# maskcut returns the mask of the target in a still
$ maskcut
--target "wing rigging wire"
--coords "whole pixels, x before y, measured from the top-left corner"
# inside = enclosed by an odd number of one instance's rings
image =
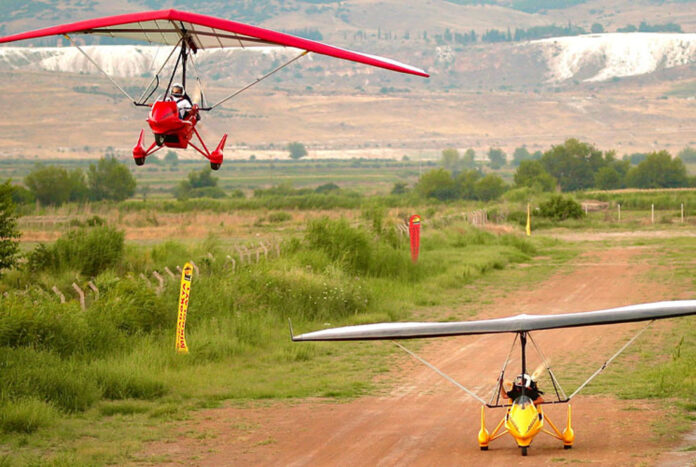
[[[487,405],[485,400],[484,400],[472,391],[465,387],[445,373],[416,354],[405,347],[397,341],[393,341],[394,344],[428,367],[453,384],[457,387],[476,399],[482,403],[482,404]]]
[[[68,34],[64,34],[64,37],[68,39],[74,47],[76,47],[87,59],[91,63],[116,87],[134,104],[137,105],[137,101],[132,97],[114,80],[75,42]]]
[[[200,78],[200,74],[197,69],[193,54],[189,57],[194,72],[196,76],[196,80],[200,91],[200,96],[201,100],[199,105],[204,108],[207,107],[207,100],[206,100],[203,86],[202,82]]]
[[[159,86],[159,75],[167,64],[181,43],[181,38],[178,43],[173,47],[170,53],[165,60],[162,65],[148,85],[145,88],[136,105],[143,105],[154,93]],[[155,81],[157,81],[157,84],[149,94],[145,98],[145,94]],[[154,58],[153,60],[153,66],[154,64]]]
[[[215,108],[233,98],[250,88],[284,68],[308,54],[309,52],[308,50],[304,50],[303,52],[289,61],[282,65],[278,67],[247,85],[210,107],[200,109],[208,111],[215,109]]]
[[[650,327],[655,320],[651,320],[632,338],[618,350],[615,354],[602,364],[602,366],[597,370],[583,383],[567,398],[570,400],[586,386],[600,373],[617,357],[631,344],[645,331]]]

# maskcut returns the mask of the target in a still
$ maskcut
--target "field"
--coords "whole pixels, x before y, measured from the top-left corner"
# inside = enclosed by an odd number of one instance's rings
[[[217,140],[229,132],[226,160],[271,159],[287,159],[286,144],[294,140],[306,143],[311,159],[350,158],[388,158],[400,160],[404,155],[413,160],[435,160],[445,147],[474,148],[481,158],[492,147],[502,147],[510,156],[516,147],[524,145],[531,151],[544,151],[572,136],[589,142],[604,150],[616,149],[618,155],[664,149],[674,154],[696,141],[691,125],[696,107],[689,96],[667,96],[671,91],[689,80],[670,75],[667,80],[658,82],[646,77],[599,84],[513,89],[483,86],[474,89],[430,90],[382,94],[378,88],[363,91],[347,88],[307,91],[298,84],[285,85],[281,88],[254,89],[234,102],[230,110],[205,115],[201,126],[205,140]],[[96,79],[98,86],[107,91],[109,84],[94,76],[21,72],[0,72],[0,90],[19,110],[0,124],[0,156],[9,160],[96,159],[110,148],[128,158],[147,114],[120,100],[107,99],[101,94],[80,94],[73,89]],[[218,88],[209,92],[222,96],[235,88]],[[186,151],[179,157],[200,160],[194,152]],[[16,87],[18,81],[32,81],[31,88]],[[46,107],[44,96],[51,95],[52,106]]]
[[[412,161],[233,162],[219,182],[227,189],[242,189],[247,198],[177,202],[165,191],[201,164],[153,165],[136,174],[152,190],[126,202],[21,208],[22,248],[28,258],[20,270],[5,272],[0,283],[4,312],[0,318],[0,355],[5,380],[0,397],[0,451],[5,465],[106,463],[271,465],[291,458],[304,465],[358,457],[366,462],[404,463],[473,458],[484,464],[516,459],[519,453],[504,439],[488,453],[480,453],[474,441],[479,407],[386,343],[292,344],[286,322],[291,317],[296,333],[342,324],[401,320],[455,320],[532,313],[583,311],[633,303],[693,297],[694,191],[575,194],[578,199],[608,202],[608,207],[581,220],[556,223],[535,218],[533,237],[524,237],[522,225],[505,220],[512,212],[524,211],[528,196],[512,192],[497,204],[437,203],[387,194],[394,182],[415,180],[422,166]],[[588,461],[615,463],[640,456],[654,464],[660,455],[685,456],[694,449],[680,440],[692,427],[695,390],[690,369],[696,354],[691,319],[659,323],[576,400],[575,430],[579,433],[577,449],[565,453],[549,440],[540,440],[531,451],[542,463]],[[569,392],[631,335],[636,326],[539,333],[539,342]],[[508,338],[486,337],[412,343],[408,345],[485,397],[510,342]],[[187,330],[189,355],[176,355],[173,346],[179,268],[188,259],[196,263]],[[346,187],[342,195],[251,196],[252,190],[282,181],[298,188],[333,182]],[[416,211],[424,217],[421,259],[417,265],[410,263],[407,240],[396,226]],[[1,165],[2,175],[20,178],[33,164]],[[469,224],[472,211],[487,208],[490,220],[484,227]],[[599,411],[613,434],[608,439],[590,418]],[[657,422],[646,424],[623,416],[636,412]],[[562,409],[548,413],[561,423]],[[623,205],[621,222],[617,219],[616,203]],[[655,223],[651,222],[650,205],[656,204]],[[682,223],[679,205],[688,206]],[[85,292],[84,311],[77,290]],[[116,240],[126,237],[121,251]]]

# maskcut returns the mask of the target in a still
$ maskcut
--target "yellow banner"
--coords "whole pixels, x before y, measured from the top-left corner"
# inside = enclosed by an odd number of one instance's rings
[[[190,294],[191,282],[193,272],[193,268],[191,264],[187,262],[184,266],[182,272],[180,291],[178,306],[178,314],[176,334],[176,351],[179,353],[188,353],[188,349],[185,338],[185,330],[186,318]]]
[[[527,215],[526,234],[527,236],[531,236],[531,214],[530,205],[528,202],[527,209]]]

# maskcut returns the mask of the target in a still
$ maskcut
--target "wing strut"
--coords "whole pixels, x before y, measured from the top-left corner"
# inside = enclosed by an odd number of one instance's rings
[[[309,53],[309,51],[305,50],[300,54],[284,64],[274,69],[268,73],[257,79],[253,82],[240,89],[234,93],[208,108],[202,108],[199,110],[205,110],[207,111],[212,110],[220,105],[233,98],[265,79],[272,75],[296,61]]]
[[[568,401],[569,399],[561,386],[552,370],[548,360],[543,353],[532,337],[532,333],[529,333],[529,337],[542,361],[551,379],[558,401]]]
[[[74,40],[67,34],[64,34],[64,37],[68,39],[74,47],[76,47],[103,75],[107,77],[111,83],[121,91],[132,103],[137,105],[136,100],[132,97],[119,85],[89,56],[80,46],[76,44]]]
[[[619,349],[613,356],[603,363],[603,365],[596,371],[583,383],[568,397],[568,400],[572,399],[579,392],[588,384],[600,373],[617,357],[631,344],[646,330],[651,326],[654,320],[650,320],[648,324],[641,329],[638,333]]]
[[[159,75],[167,64],[181,43],[182,39],[172,48],[170,53],[163,63],[159,70],[155,74],[153,78],[144,90],[137,104],[144,104],[155,91],[159,85]],[[144,95],[157,79],[157,84],[151,93],[146,97]]]
[[[513,351],[519,335],[515,333],[515,337],[511,346],[508,354],[502,368],[495,388],[493,393],[492,393],[490,401],[487,405],[491,406],[494,405],[498,405],[500,402],[501,387],[503,386],[504,382],[504,378],[505,372],[510,360]]]
[[[394,344],[431,369],[456,386],[485,405],[487,405],[485,400],[484,400],[476,394],[459,383],[448,375],[431,364],[422,358],[399,343],[395,341],[393,341]]]

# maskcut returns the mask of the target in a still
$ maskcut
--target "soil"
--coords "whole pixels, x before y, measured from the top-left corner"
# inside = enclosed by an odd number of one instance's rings
[[[480,424],[480,404],[421,364],[405,357],[395,361],[396,384],[383,394],[342,402],[331,400],[305,400],[293,402],[275,402],[242,407],[233,406],[199,412],[178,428],[180,435],[170,441],[150,444],[142,457],[196,465],[346,465],[545,465],[583,462],[604,465],[694,465],[696,453],[663,454],[678,447],[656,436],[652,430],[655,421],[665,417],[664,405],[653,401],[629,401],[607,396],[577,396],[572,403],[575,446],[570,450],[564,450],[560,441],[542,434],[535,439],[526,458],[522,457],[512,438],[506,435],[492,443],[489,451],[480,451],[476,439]],[[557,273],[532,290],[519,290],[484,306],[477,318],[499,317],[521,313],[537,314],[579,312],[674,298],[665,284],[647,283],[644,275],[651,266],[644,262],[645,247],[621,247],[588,253],[577,259],[577,267]],[[483,335],[429,341],[418,353],[457,380],[487,399],[512,340],[511,336]],[[643,324],[636,324],[563,329],[536,333],[533,337],[556,368],[575,361],[588,376]],[[565,426],[567,405],[546,405],[544,411],[561,430]],[[492,430],[504,414],[502,409],[486,410],[488,430]],[[660,322],[653,326],[670,326],[669,322]],[[367,341],[364,345],[390,345]]]

